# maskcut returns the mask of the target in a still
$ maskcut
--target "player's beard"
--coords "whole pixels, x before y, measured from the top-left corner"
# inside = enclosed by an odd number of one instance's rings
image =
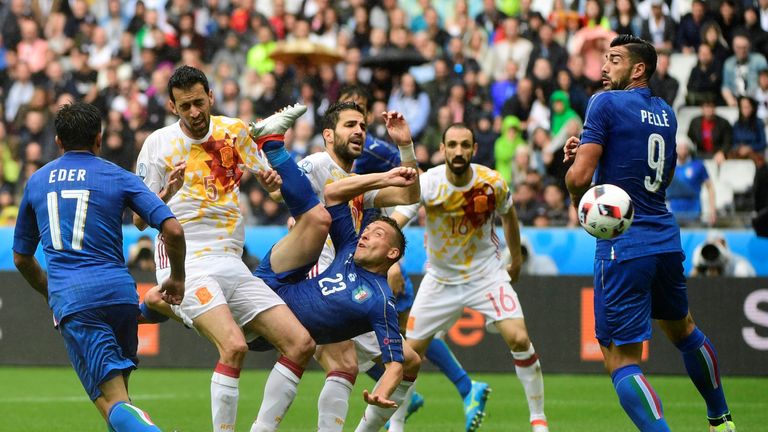
[[[623,90],[627,88],[631,81],[631,73],[627,72],[625,76],[620,77],[618,80],[611,80],[609,77],[605,76],[602,78],[607,78],[609,82],[608,90]]]
[[[466,172],[470,165],[469,161],[466,161],[462,156],[456,156],[447,163],[448,168],[450,169],[452,173],[458,176],[462,175]],[[457,160],[464,163],[461,165],[453,165]]]
[[[338,135],[334,131],[334,147],[333,145],[334,152],[338,158],[346,162],[351,163],[360,156],[361,152],[356,152],[351,149],[350,146],[349,138],[343,139]],[[361,150],[364,145],[365,139],[364,135],[360,144]]]
[[[191,133],[194,135],[193,138],[200,139],[204,137],[208,132],[209,127],[210,123],[210,114],[201,114],[197,120],[190,120],[188,127]]]

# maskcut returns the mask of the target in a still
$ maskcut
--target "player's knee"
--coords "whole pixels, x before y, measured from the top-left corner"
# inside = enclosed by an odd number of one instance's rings
[[[307,216],[309,216],[312,225],[315,229],[320,230],[327,232],[330,230],[332,219],[330,214],[323,205],[317,205],[312,209],[308,212]]]
[[[226,339],[221,345],[220,350],[220,357],[227,363],[241,364],[248,350],[248,345],[242,335],[236,335]]]
[[[508,340],[508,345],[512,352],[520,352],[527,351],[531,344],[530,340],[527,334],[518,334]]]
[[[315,352],[316,345],[314,341],[306,330],[305,330],[294,335],[291,338],[285,350],[284,355],[302,365],[306,364]]]

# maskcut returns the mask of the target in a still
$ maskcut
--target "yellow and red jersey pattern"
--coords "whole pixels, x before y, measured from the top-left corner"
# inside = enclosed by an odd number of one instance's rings
[[[467,185],[460,187],[453,186],[446,178],[446,168],[444,164],[429,170],[420,177],[421,185],[421,200],[426,212],[426,228],[425,232],[428,263],[427,272],[433,276],[438,282],[446,284],[459,284],[485,277],[503,269],[500,251],[500,241],[494,228],[495,216],[506,214],[512,206],[512,198],[507,184],[497,172],[481,165],[472,164],[473,177]]]
[[[320,152],[309,155],[299,163],[299,167],[302,169],[309,179],[313,189],[320,201],[324,204],[324,189],[326,185],[338,180],[348,177],[355,174],[345,171],[335,162],[327,152]],[[355,231],[359,233],[363,218],[363,210],[369,208],[373,208],[375,199],[378,191],[370,191],[350,201],[350,209],[352,213]],[[317,268],[313,269],[312,276],[318,274],[327,268],[335,256],[335,252],[331,241],[329,237],[319,259]]]
[[[212,116],[208,135],[198,140],[185,136],[178,122],[153,132],[145,141],[137,161],[137,173],[152,191],[157,192],[163,189],[173,168],[180,162],[186,162],[183,187],[169,200],[168,205],[184,228],[185,233],[188,259],[208,255],[226,255],[241,256],[244,239],[244,231],[239,204],[239,183],[245,167],[255,170],[267,167],[256,144],[249,136],[246,124],[240,120],[221,116]],[[158,268],[167,267],[167,260],[163,256],[164,247],[159,243],[156,254]]]

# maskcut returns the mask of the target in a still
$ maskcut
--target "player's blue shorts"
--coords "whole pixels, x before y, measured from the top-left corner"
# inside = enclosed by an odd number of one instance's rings
[[[102,395],[98,385],[120,374],[128,375],[137,366],[138,326],[137,319],[139,312],[138,306],[125,304],[101,307],[78,312],[65,317],[59,325],[59,330],[64,339],[70,361],[88,394],[91,400],[95,400]]]
[[[396,296],[396,308],[398,313],[401,314],[409,310],[412,306],[414,302],[415,298],[413,283],[408,275],[404,275],[404,280],[405,282],[403,292]]]
[[[612,342],[617,345],[642,342],[651,338],[651,318],[665,320],[681,320],[688,314],[687,289],[683,266],[684,257],[682,253],[665,253],[657,255],[636,258],[620,262],[613,260],[595,259],[594,280],[595,289],[594,301],[596,336],[600,344],[607,347]]]
[[[308,273],[314,265],[314,263],[305,265],[305,266],[287,272],[277,273],[272,270],[271,263],[271,256],[272,248],[270,248],[258,267],[253,273],[257,277],[264,281],[264,283],[277,292],[280,287],[287,285],[294,284],[306,279]]]

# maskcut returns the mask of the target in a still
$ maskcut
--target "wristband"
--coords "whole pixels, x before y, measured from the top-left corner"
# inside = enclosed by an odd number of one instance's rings
[[[399,153],[400,155],[401,163],[410,162],[415,162],[416,160],[413,143],[412,141],[409,145],[405,146],[398,146]]]

